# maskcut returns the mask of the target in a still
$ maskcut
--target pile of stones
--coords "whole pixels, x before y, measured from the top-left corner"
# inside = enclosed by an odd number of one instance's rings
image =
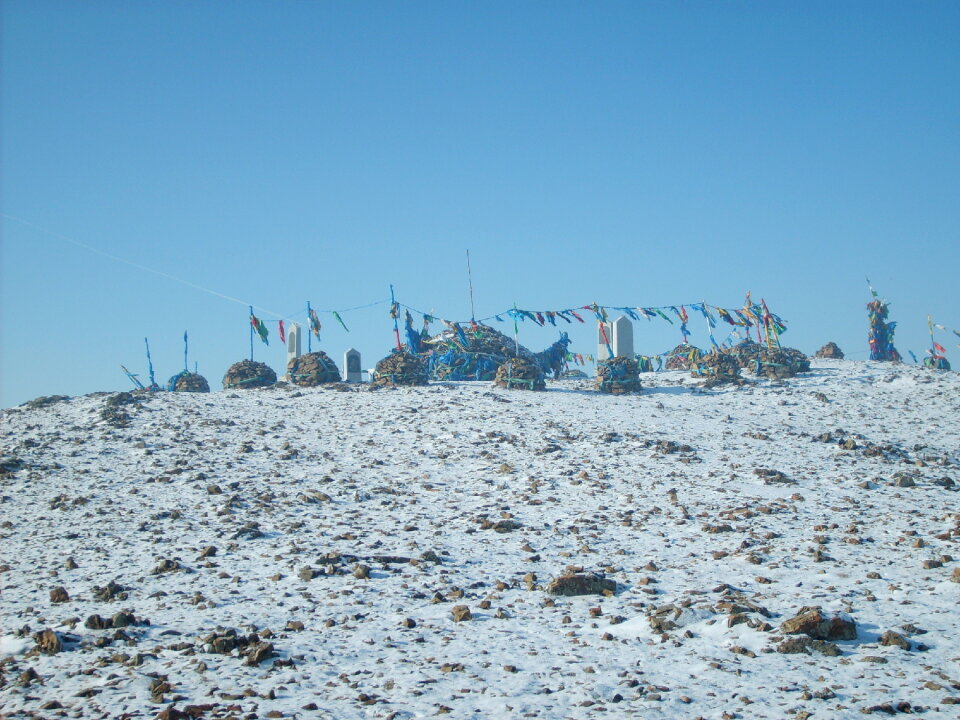
[[[740,367],[750,371],[758,376],[773,379],[785,379],[810,370],[810,362],[808,357],[800,351],[794,348],[769,348],[763,345],[749,341],[743,341],[730,350],[729,354],[735,357]]]
[[[518,357],[509,359],[498,368],[494,382],[497,386],[509,389],[545,390],[544,372],[538,364],[528,358]]]
[[[211,391],[207,380],[202,376],[196,373],[191,373],[185,370],[170,378],[168,382],[168,390],[176,392],[193,392],[206,393]]]
[[[305,354],[290,360],[287,367],[287,375],[291,383],[299,386],[310,387],[325,383],[341,382],[341,376],[335,363],[322,350]]]
[[[716,352],[711,352],[700,359],[696,370],[692,373],[694,377],[704,377],[703,387],[709,388],[727,384],[743,385],[745,383],[740,373],[740,366],[736,358],[728,354]]]
[[[223,389],[246,389],[271,386],[277,382],[276,373],[266,364],[249,360],[243,360],[230,366],[223,378]]]
[[[694,370],[703,354],[703,351],[696,347],[687,343],[683,343],[666,354],[666,358],[664,367],[668,370]]]
[[[472,353],[478,353],[505,358],[518,356],[532,359],[533,353],[523,346],[518,346],[514,340],[490,326],[481,323],[473,327],[465,327],[461,328],[467,341],[465,345],[458,333],[451,329],[446,330],[430,339],[429,344],[438,349],[442,353],[445,348],[456,348],[459,352]]]
[[[833,342],[828,342],[816,352],[815,357],[817,358],[830,359],[844,359],[844,354],[837,344]]]
[[[419,356],[405,351],[395,351],[379,361],[375,366],[373,386],[413,386],[426,385],[428,381],[426,364]]]
[[[599,361],[597,367],[596,385],[598,390],[603,393],[616,394],[621,394],[641,391],[641,385],[639,377],[639,367],[637,361],[631,358],[623,356],[617,356],[611,359]]]

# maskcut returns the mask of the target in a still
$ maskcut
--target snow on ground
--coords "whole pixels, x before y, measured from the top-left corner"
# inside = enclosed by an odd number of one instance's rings
[[[6,410],[3,421],[4,472],[0,482],[0,709],[6,717],[152,717],[171,706],[194,717],[415,718],[446,714],[454,718],[731,718],[860,718],[863,711],[910,711],[957,718],[960,693],[960,552],[960,376],[907,366],[820,360],[811,372],[779,384],[760,380],[738,389],[703,392],[686,372],[645,373],[643,394],[617,397],[597,393],[584,381],[558,381],[542,393],[500,390],[482,382],[372,391],[366,387],[278,388],[208,394],[121,395],[104,393]],[[780,625],[809,605],[856,622],[856,638],[788,654]],[[551,579],[583,569],[616,582],[615,592],[568,597],[546,592]],[[887,630],[897,632],[910,649],[880,643]]]

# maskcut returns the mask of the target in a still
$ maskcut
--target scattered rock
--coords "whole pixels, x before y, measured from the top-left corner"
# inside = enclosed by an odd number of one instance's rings
[[[891,630],[887,630],[880,638],[880,645],[885,646],[896,646],[908,651],[911,649],[911,643],[901,634]]]
[[[94,599],[100,602],[118,600],[125,600],[128,596],[127,588],[116,583],[115,580],[111,580],[107,585],[102,587],[95,585],[92,589]]]
[[[455,622],[462,622],[472,620],[472,613],[467,605],[456,605],[451,611],[452,617]]]
[[[594,573],[572,574],[559,576],[550,581],[546,587],[546,592],[553,595],[566,596],[572,596],[601,594],[613,594],[616,590],[616,582]]]
[[[274,656],[274,646],[268,642],[257,642],[250,647],[246,654],[246,665],[253,666],[259,665],[264,660]]]
[[[55,655],[63,650],[63,645],[59,634],[52,630],[48,629],[34,634],[34,638],[37,648],[40,653],[48,655]]]
[[[855,640],[857,636],[856,625],[852,619],[844,615],[825,615],[819,607],[805,607],[800,610],[796,616],[785,621],[780,628],[783,633],[791,635],[802,634],[814,639],[825,640]]]
[[[815,650],[826,656],[840,656],[842,653],[839,647],[834,643],[821,640],[817,640],[805,636],[801,637],[794,637],[786,639],[777,646],[776,652],[786,654],[799,654],[801,653],[810,654],[811,651]]]

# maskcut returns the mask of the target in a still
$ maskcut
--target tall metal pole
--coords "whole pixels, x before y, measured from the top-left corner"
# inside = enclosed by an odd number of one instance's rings
[[[312,320],[311,309],[311,305],[310,301],[307,301],[308,330],[308,353],[312,353],[312,345],[311,338],[313,326]]]
[[[250,323],[250,359],[252,363],[254,358],[253,352],[254,344],[254,330],[252,321],[253,315],[252,306],[253,305],[249,306]]]
[[[186,329],[184,335],[184,371],[189,373],[188,366],[188,335]]]
[[[467,261],[468,280],[471,310],[471,321],[475,323],[475,317],[474,300],[472,280],[472,275],[469,249],[466,250]]]

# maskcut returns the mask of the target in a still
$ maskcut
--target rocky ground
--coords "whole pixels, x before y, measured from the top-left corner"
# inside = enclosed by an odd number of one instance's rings
[[[792,380],[706,390],[685,371],[642,375],[643,393],[615,397],[593,391],[589,380],[550,382],[546,392],[511,391],[476,382],[375,390],[367,386],[278,387],[202,394],[111,394],[41,399],[4,412],[0,507],[0,710],[5,717],[406,718],[446,715],[457,718],[841,718],[908,713],[960,716],[960,375],[882,364],[815,359],[812,370]]]

